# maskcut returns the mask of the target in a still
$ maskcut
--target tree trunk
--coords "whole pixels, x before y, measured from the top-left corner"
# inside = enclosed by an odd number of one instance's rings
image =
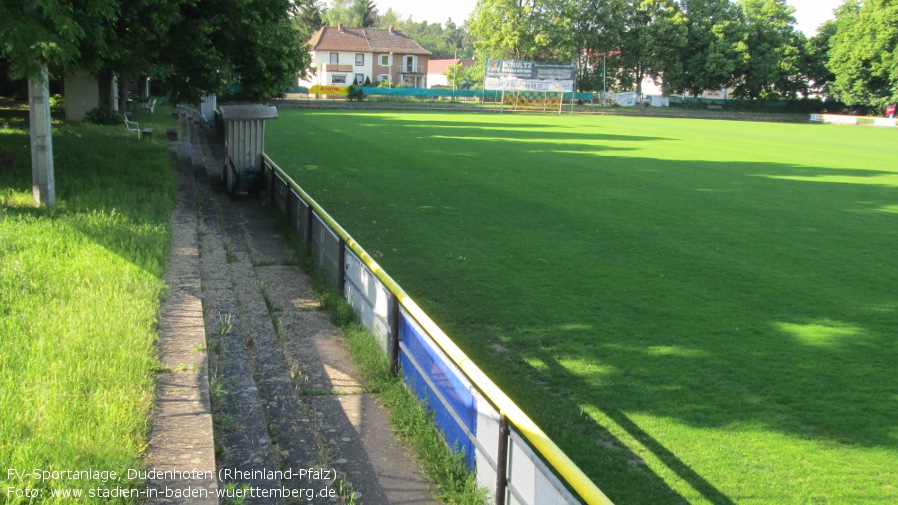
[[[29,77],[28,83],[29,95],[29,112],[34,202],[36,206],[45,205],[49,207],[55,205],[55,186],[50,109],[49,102],[49,82],[47,65],[43,63],[39,77]]]
[[[119,109],[120,113],[125,114],[129,112],[128,107],[128,98],[129,80],[126,76],[119,75],[118,83],[119,87]]]
[[[113,74],[112,70],[105,69],[98,74],[98,88],[99,96],[98,98],[99,108],[107,117],[111,117],[114,112],[113,108],[112,91],[112,86]]]

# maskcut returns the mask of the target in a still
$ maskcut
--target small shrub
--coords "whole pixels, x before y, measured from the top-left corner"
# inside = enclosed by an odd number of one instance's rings
[[[356,85],[351,85],[348,90],[347,100],[351,101],[356,100],[360,102],[365,98],[365,94],[361,87]]]
[[[94,108],[87,112],[84,121],[90,123],[100,125],[107,125],[119,123],[120,119],[118,115],[114,113],[107,113],[98,108]]]
[[[65,108],[65,99],[63,95],[59,94],[54,94],[49,98],[50,107],[56,109],[60,109]]]

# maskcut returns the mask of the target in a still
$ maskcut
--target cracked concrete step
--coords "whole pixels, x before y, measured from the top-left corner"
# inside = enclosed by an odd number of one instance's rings
[[[222,486],[237,483],[267,490],[279,489],[282,484],[279,479],[270,479],[257,473],[277,469],[277,463],[266,420],[262,414],[262,402],[249,365],[249,358],[246,348],[247,337],[243,331],[228,262],[228,254],[218,221],[218,214],[212,194],[205,183],[205,176],[196,173],[197,183],[200,247],[200,254],[205,322],[209,337],[207,345],[210,352],[211,394],[215,407],[214,415],[218,469],[224,470]],[[283,504],[284,499],[249,499],[247,503]],[[252,478],[237,478],[242,477],[249,474]]]
[[[308,277],[296,264],[294,253],[281,234],[269,212],[256,200],[240,200],[233,203],[255,267],[256,276],[264,283],[270,308],[278,319],[285,337],[282,346],[291,366],[300,372],[300,393],[305,394],[315,416],[324,430],[329,460],[336,469],[347,476],[360,503],[432,503],[431,486],[405,448],[396,439],[386,410],[377,402],[375,397],[366,393],[358,368],[351,359],[340,331],[320,308]]]
[[[344,477],[338,486],[348,483],[355,496],[355,503],[433,503],[430,484],[393,434],[385,409],[379,405],[374,397],[365,393],[358,370],[349,358],[341,335],[320,309],[307,277],[296,265],[298,261],[263,206],[255,199],[229,199],[219,190],[212,194],[209,184],[202,184],[216,207],[215,220],[208,216],[204,222],[218,226],[234,300],[233,305],[239,312],[239,323],[249,368],[255,381],[260,405],[255,416],[266,418],[273,455],[282,468],[294,468],[311,460],[334,468]],[[221,147],[212,143],[201,147],[208,176],[201,179],[215,182],[221,162]],[[215,139],[212,135],[194,130],[193,142],[202,144]],[[210,272],[210,276],[223,274]]]
[[[308,468],[327,464],[321,460],[322,451],[313,420],[307,414],[307,407],[300,401],[293,378],[293,372],[284,357],[278,335],[266,301],[264,287],[256,276],[244,241],[228,198],[220,193],[215,195],[221,207],[222,227],[231,245],[232,260],[229,265],[233,280],[234,291],[239,307],[243,330],[247,338],[247,350],[251,372],[259,392],[269,432],[275,443],[275,455],[281,470]],[[332,483],[299,482],[292,479],[284,483],[288,488],[319,487]]]

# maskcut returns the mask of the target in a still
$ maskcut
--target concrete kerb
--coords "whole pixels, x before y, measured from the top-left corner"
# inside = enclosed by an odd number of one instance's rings
[[[202,304],[198,246],[196,232],[196,204],[194,196],[192,172],[184,161],[187,146],[185,141],[173,142],[173,164],[178,174],[180,195],[170,222],[172,233],[172,245],[165,276],[168,291],[160,307],[158,352],[162,369],[157,381],[156,395],[145,465],[152,472],[147,482],[147,504],[189,503],[214,504],[218,502],[212,421],[207,372],[208,366]]]

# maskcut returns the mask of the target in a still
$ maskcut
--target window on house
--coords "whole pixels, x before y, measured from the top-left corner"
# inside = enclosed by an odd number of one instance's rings
[[[333,64],[339,64],[339,53],[333,52],[331,53],[330,54],[330,63]]]
[[[346,84],[346,80],[347,76],[344,74],[334,74],[336,75],[332,75],[331,82],[331,84]]]
[[[389,67],[390,65],[390,55],[388,54],[383,54],[379,55],[379,65],[382,66]]]
[[[391,78],[390,74],[379,74],[377,77],[378,82],[391,82]]]
[[[363,85],[365,81],[365,75],[360,73],[359,74],[355,74],[355,82],[359,84],[359,85]]]
[[[364,61],[366,56],[362,53],[357,53],[355,56],[355,65],[358,66],[362,66],[366,63]]]
[[[417,56],[411,55],[407,55],[405,58],[405,72],[418,72],[417,63]]]

